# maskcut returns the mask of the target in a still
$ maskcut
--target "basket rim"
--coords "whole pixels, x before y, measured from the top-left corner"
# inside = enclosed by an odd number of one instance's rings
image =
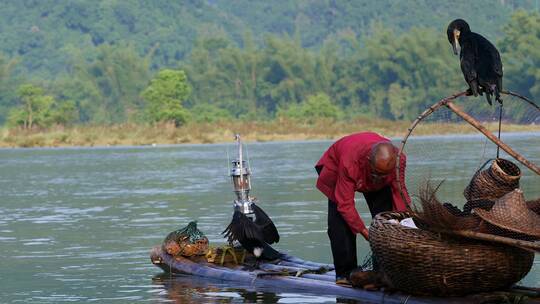
[[[373,231],[370,230],[370,246],[385,279],[392,287],[413,294],[451,296],[496,290],[510,286],[524,277],[530,270],[533,264],[534,254],[521,248],[461,237],[456,238],[452,237],[446,239],[444,235],[427,230],[411,228],[387,221],[393,219],[400,220],[413,214],[409,212],[383,212],[376,216],[374,220]]]

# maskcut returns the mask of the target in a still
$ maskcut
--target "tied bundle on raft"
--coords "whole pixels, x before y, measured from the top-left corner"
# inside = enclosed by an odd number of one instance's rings
[[[173,256],[179,256],[190,257],[194,256],[205,255],[208,251],[209,242],[207,238],[197,227],[196,221],[192,221],[187,226],[174,231],[168,234],[164,240],[162,246],[163,251]]]
[[[245,259],[253,257],[252,255],[246,252],[243,248],[224,245],[215,247],[209,245],[209,241],[202,231],[197,228],[197,221],[192,221],[186,226],[174,231],[170,232],[163,241],[160,249],[165,253],[177,259],[186,258],[197,263],[203,261],[214,264],[218,264],[222,266],[227,265],[238,265],[243,263]]]
[[[218,264],[222,266],[225,265],[238,265],[244,263],[246,257],[251,257],[252,255],[248,253],[241,247],[235,247],[224,245],[225,246],[210,247],[208,251],[205,256],[208,263]]]

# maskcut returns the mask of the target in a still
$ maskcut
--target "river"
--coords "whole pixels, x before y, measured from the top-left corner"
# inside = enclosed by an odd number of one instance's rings
[[[52,303],[75,302],[126,303],[140,302],[219,303],[320,303],[341,301],[335,297],[257,289],[224,282],[211,282],[187,277],[169,278],[149,262],[149,250],[160,243],[167,234],[195,219],[212,244],[224,243],[220,233],[231,219],[233,194],[228,174],[228,154],[232,155],[235,146],[231,144],[185,145],[148,147],[71,148],[53,149],[0,149],[0,278],[0,303]],[[331,254],[326,231],[326,199],[314,187],[316,176],[313,166],[332,141],[251,143],[246,145],[252,171],[252,194],[258,198],[261,206],[274,220],[282,236],[277,248],[305,259],[322,262],[331,262]],[[493,148],[478,136],[419,137],[408,143],[408,184],[411,192],[415,192],[415,181],[422,177],[445,178],[449,186],[442,188],[441,196],[456,202],[464,201],[461,193],[465,184],[485,158],[493,154]],[[540,164],[540,133],[502,134],[508,143],[536,164]],[[540,177],[523,168],[522,187],[527,198],[540,197]],[[521,284],[540,287],[540,261],[537,254],[535,266]],[[363,196],[357,195],[357,208],[366,222],[371,220]],[[359,261],[368,253],[368,243],[358,238]]]

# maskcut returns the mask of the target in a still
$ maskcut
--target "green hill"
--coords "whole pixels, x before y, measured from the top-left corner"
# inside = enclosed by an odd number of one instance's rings
[[[536,71],[540,57],[534,50],[540,49],[540,19],[538,14],[515,11],[520,8],[535,12],[537,0],[430,1],[426,0],[396,1],[285,0],[275,1],[249,0],[192,0],[188,1],[144,0],[74,0],[66,1],[44,0],[1,1],[0,17],[0,124],[28,126],[47,126],[52,124],[148,122],[182,114],[175,121],[209,121],[234,117],[249,120],[282,117],[311,120],[321,117],[343,120],[362,115],[398,120],[411,118],[436,99],[464,88],[457,57],[452,55],[445,34],[446,25],[454,18],[466,18],[473,29],[497,44],[503,55],[506,85],[528,96],[539,96]],[[188,90],[178,100],[167,95],[167,90],[142,94],[149,86],[150,81],[158,81],[155,87],[168,88],[167,77],[157,79],[158,72],[165,69],[183,69]],[[149,109],[149,95],[158,107],[160,98],[166,98],[175,109]],[[513,119],[527,122],[526,109],[511,112]],[[480,116],[492,110],[482,106],[474,109]]]
[[[534,1],[495,1],[491,0],[465,1],[431,1],[427,0],[399,1],[386,0],[374,1],[282,0],[278,3],[271,1],[233,0],[193,1],[139,0],[79,0],[65,1],[43,0],[23,0],[19,1],[3,1],[0,13],[0,51],[9,57],[20,56],[22,65],[27,71],[57,72],[62,70],[66,59],[74,49],[90,51],[94,47],[104,43],[113,44],[121,42],[131,42],[142,56],[155,46],[154,67],[171,66],[185,58],[200,35],[215,32],[222,32],[239,43],[244,32],[251,31],[260,43],[264,33],[300,35],[304,47],[319,47],[325,39],[343,30],[351,30],[360,34],[368,32],[371,22],[382,22],[385,26],[401,31],[406,31],[413,27],[431,27],[443,32],[450,19],[460,17],[471,21],[472,28],[493,39],[501,32],[501,26],[507,22],[514,7],[530,8]]]

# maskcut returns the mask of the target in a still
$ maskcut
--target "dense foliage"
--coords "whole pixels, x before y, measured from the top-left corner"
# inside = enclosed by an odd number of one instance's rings
[[[182,103],[186,100],[190,93],[190,88],[187,83],[186,74],[182,71],[178,71],[165,69],[160,71],[154,79],[152,79],[148,87],[143,91],[141,95],[146,102],[147,120],[155,122],[166,121],[170,121],[174,122],[176,126],[182,125],[188,120],[189,114],[183,106]]]
[[[446,24],[457,16],[467,19],[474,30],[483,34],[497,45],[502,53],[505,75],[504,86],[539,100],[540,95],[538,64],[540,60],[540,15],[513,9],[534,8],[535,2],[530,0],[470,1],[365,1],[287,0],[277,5],[268,1],[228,0],[155,1],[125,0],[82,1],[22,0],[3,3],[0,12],[0,81],[0,124],[18,125],[24,128],[46,127],[52,124],[144,122],[171,120],[180,125],[190,121],[212,122],[221,119],[270,119],[282,117],[309,122],[318,119],[340,120],[361,116],[372,116],[398,120],[409,120],[438,99],[465,88],[457,57],[453,55],[445,36]],[[525,109],[517,109],[511,115],[519,121]],[[472,110],[481,113],[488,108],[483,104]]]

